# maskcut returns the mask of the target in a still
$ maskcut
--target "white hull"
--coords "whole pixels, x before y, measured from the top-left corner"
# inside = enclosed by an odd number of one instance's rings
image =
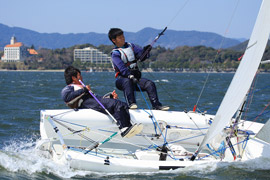
[[[191,161],[187,159],[179,160],[174,160],[168,157],[165,161],[159,161],[159,154],[155,151],[148,152],[143,151],[135,152],[134,154],[126,155],[120,153],[127,153],[120,149],[115,149],[109,153],[111,154],[108,155],[103,152],[107,152],[107,149],[101,149],[96,152],[95,150],[87,153],[87,154],[84,153],[85,151],[81,149],[71,148],[67,148],[63,149],[62,145],[58,144],[53,144],[43,143],[39,148],[50,152],[49,157],[53,159],[56,163],[64,165],[69,165],[71,168],[83,170],[99,172],[154,172],[162,170],[171,170],[181,168],[185,168],[189,166],[193,166],[209,162],[209,160],[216,161],[215,159],[209,158],[205,160],[199,161]],[[180,156],[184,158],[184,156]]]
[[[163,111],[154,110],[146,112],[142,110],[130,110],[131,119],[133,123],[142,123],[144,127],[142,133],[132,138],[122,138],[119,133],[110,140],[109,143],[121,144],[126,143],[135,144],[139,146],[149,146],[150,142],[160,145],[164,143],[164,136],[166,136],[166,142],[181,145],[188,149],[191,148],[196,148],[203,138],[214,116],[212,115],[202,114],[191,112]],[[58,135],[54,131],[46,117],[53,116],[62,123],[72,128],[77,131],[84,129],[86,134],[93,139],[101,141],[107,138],[115,132],[119,132],[119,130],[115,123],[111,120],[109,116],[90,109],[84,109],[76,111],[68,109],[66,110],[45,110],[41,111],[41,117],[40,130],[42,139],[58,139]],[[65,135],[65,139],[69,139],[83,141],[81,137],[72,135],[68,136],[71,132],[66,128],[56,123],[55,123],[62,135]],[[249,130],[256,134],[261,128],[264,125],[260,123],[255,123],[251,126],[251,122],[246,122],[239,128],[244,130],[250,126]],[[155,129],[152,121],[148,114],[153,114],[159,125]],[[170,127],[166,129],[169,125]],[[106,146],[105,142],[104,146]]]
[[[132,159],[116,158],[109,158],[109,160],[106,159],[106,156],[102,157],[94,155],[83,155],[77,152],[72,151],[74,152],[68,152],[65,154],[71,157],[76,157],[76,159],[71,159],[69,162],[71,167],[84,170],[101,172],[154,172],[162,170],[168,170],[188,167],[189,166],[193,166],[197,164],[201,164],[206,162],[202,161],[198,161],[194,162],[188,161],[165,161],[143,160]]]
[[[92,171],[115,172],[147,172],[180,168],[217,160],[212,156],[200,161],[191,161],[187,158],[192,155],[189,150],[193,151],[198,147],[198,143],[204,138],[205,133],[210,125],[213,115],[202,114],[191,112],[161,111],[156,111],[130,110],[132,122],[137,123],[142,123],[144,127],[143,131],[138,135],[131,138],[122,138],[119,133],[107,142],[101,145],[96,149],[88,152],[89,142],[67,129],[63,124],[71,128],[75,131],[84,130],[80,133],[98,142],[103,141],[114,133],[119,131],[115,123],[111,120],[109,116],[90,109],[85,109],[77,111],[68,109],[64,110],[45,110],[41,111],[41,119],[40,126],[41,138],[44,143],[38,146],[39,148],[48,152],[50,157],[56,162],[62,164],[69,164],[72,168]],[[157,146],[164,144],[164,140],[163,136],[166,136],[166,142],[174,145],[170,147],[175,149],[173,157],[167,156],[166,161],[159,161],[161,152],[156,150]],[[259,123],[246,122],[239,128],[245,130],[250,127],[249,132],[256,134],[262,128],[263,124]],[[59,140],[59,136],[54,130],[49,121],[50,118],[57,120],[53,122],[65,140],[65,145],[72,148],[67,148],[63,149]],[[261,156],[260,152],[251,152],[253,146],[247,146],[247,149],[243,155],[243,159],[249,159],[254,156],[259,157]],[[161,129],[157,128],[157,137],[153,123],[149,116],[152,112]],[[229,149],[226,151],[227,157],[225,160],[231,161],[233,158]],[[142,149],[147,149],[147,151],[139,151]],[[106,163],[107,157],[109,157],[108,163]],[[179,161],[182,157],[184,161]],[[254,134],[249,137],[253,138]]]

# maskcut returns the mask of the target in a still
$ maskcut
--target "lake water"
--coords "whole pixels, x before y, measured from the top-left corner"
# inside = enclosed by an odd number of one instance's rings
[[[4,71],[0,73],[0,168],[0,179],[110,179],[213,179],[270,179],[270,159],[258,159],[247,162],[238,162],[229,164],[225,163],[211,164],[202,167],[198,166],[172,171],[166,171],[158,173],[134,173],[136,174],[100,173],[74,170],[64,166],[57,165],[52,161],[41,156],[39,151],[34,148],[39,139],[39,120],[40,110],[45,109],[62,109],[66,107],[60,96],[60,91],[65,85],[63,72],[8,72]],[[144,77],[151,79],[156,83],[160,100],[165,105],[169,105],[174,111],[192,110],[194,105],[198,102],[198,109],[214,115],[234,74],[210,74],[209,79],[199,100],[198,99],[206,78],[208,74],[200,73],[144,73]],[[249,100],[248,111],[244,113],[243,117],[248,120],[259,122],[266,122],[269,118],[269,107],[267,106],[270,101],[270,74],[258,74],[256,80],[253,90],[252,100]],[[102,95],[115,89],[114,82],[114,74],[109,72],[95,73],[89,73],[83,72],[84,82],[91,85],[93,91],[97,94]],[[139,108],[148,108],[139,92],[136,93]],[[121,100],[124,100],[122,91],[116,90]]]

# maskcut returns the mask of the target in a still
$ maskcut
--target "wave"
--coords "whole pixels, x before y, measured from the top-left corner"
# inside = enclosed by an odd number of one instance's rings
[[[35,141],[33,139],[29,139],[25,141],[12,141],[1,150],[0,151],[0,163],[1,169],[4,169],[9,172],[17,173],[21,173],[23,172],[29,175],[31,175],[39,173],[52,174],[56,176],[64,178],[69,178],[77,175],[84,176],[87,174],[85,172],[75,171],[69,168],[68,165],[61,165],[54,163],[51,159],[47,159],[47,158],[43,156],[42,152],[36,148],[36,144],[37,144],[39,140]]]
[[[155,80],[153,81],[157,83],[160,82],[167,82],[165,83],[171,82],[167,79],[162,79],[160,80]]]
[[[72,178],[76,177],[91,178],[114,179],[125,178],[131,178],[138,179],[142,178],[147,175],[151,179],[163,178],[170,177],[185,177],[208,178],[212,179],[213,177],[222,176],[226,177],[228,173],[233,176],[237,177],[240,171],[241,173],[245,172],[245,177],[249,177],[249,173],[251,173],[257,170],[261,171],[266,169],[266,171],[270,170],[270,159],[258,159],[242,162],[235,162],[231,163],[223,162],[212,162],[180,169],[175,170],[150,173],[140,173],[136,172],[126,173],[100,173],[96,172],[84,171],[72,169],[67,165],[63,165],[57,164],[52,160],[45,157],[41,150],[37,149],[36,146],[41,140],[35,140],[35,137],[20,141],[13,140],[6,145],[0,151],[0,169],[4,170],[10,173],[22,173],[26,175],[31,179],[29,176],[50,176],[50,178]]]

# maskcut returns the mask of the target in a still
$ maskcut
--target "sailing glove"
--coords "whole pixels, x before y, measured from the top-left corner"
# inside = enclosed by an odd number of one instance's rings
[[[133,76],[135,75],[130,75],[127,77],[133,81],[133,83],[138,83],[138,80]]]
[[[141,77],[141,72],[137,69],[130,69],[130,74],[133,75],[138,81]]]
[[[88,91],[87,87],[83,87],[84,93],[85,93],[89,94],[89,89]]]
[[[152,48],[152,46],[150,45],[146,45],[148,46],[144,46],[143,49],[142,57],[140,59],[141,63],[142,62],[147,59]]]
[[[151,45],[148,45],[143,47],[144,52],[147,51],[148,51],[148,53],[151,51],[152,47]]]
[[[84,94],[85,93],[90,95],[89,90],[85,87],[83,87]],[[94,92],[90,90],[90,91],[94,96],[95,94],[96,93],[92,93]],[[89,96],[92,97],[92,96],[93,95]]]

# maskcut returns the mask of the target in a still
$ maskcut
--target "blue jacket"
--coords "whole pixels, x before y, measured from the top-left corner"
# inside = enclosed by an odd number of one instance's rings
[[[73,86],[69,86],[69,85],[65,87],[64,87],[61,92],[62,99],[63,99],[65,103],[66,101],[66,103],[74,99],[84,93],[85,91],[84,89],[80,89],[76,91],[74,91],[74,87]]]
[[[88,91],[88,89],[86,88],[81,89],[74,91],[74,88],[75,87],[67,85],[69,86],[64,87],[61,92],[62,99],[67,103],[84,93],[86,94],[81,97],[81,98],[83,101],[80,107],[83,108],[85,108],[89,102],[87,102],[88,99],[92,99],[93,98]],[[103,97],[94,95],[98,98],[98,99]]]
[[[120,72],[119,76],[120,74],[123,77],[128,77],[130,75],[130,71],[123,61],[122,61],[120,52],[116,49],[119,47],[115,47],[111,54],[113,65],[116,69],[117,72]],[[139,59],[143,52],[143,48],[132,43],[130,43],[132,46],[135,58],[138,59]],[[127,42],[126,44],[125,42],[124,48],[128,46]]]

